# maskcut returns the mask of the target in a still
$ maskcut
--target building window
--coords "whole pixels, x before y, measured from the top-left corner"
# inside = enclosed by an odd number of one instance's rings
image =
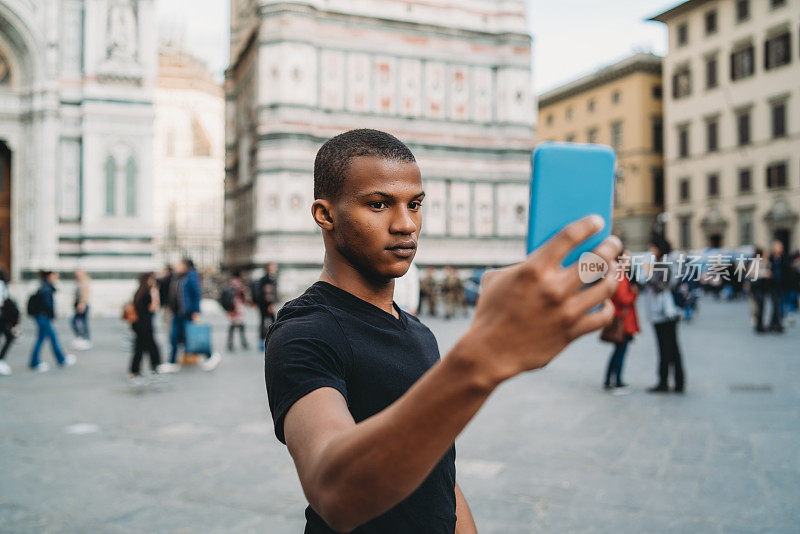
[[[751,140],[750,133],[750,109],[745,111],[742,111],[737,114],[737,137],[739,146],[744,146],[750,144]]]
[[[590,112],[594,112],[595,108],[595,101],[594,99],[590,99],[588,103],[588,111]]]
[[[752,44],[734,51],[731,55],[731,80],[736,81],[753,75],[755,67],[754,62],[754,48]]]
[[[664,206],[664,173],[662,167],[652,167],[653,195],[653,203],[657,206]]]
[[[747,168],[748,169],[740,169],[738,173],[738,187],[740,193],[750,193],[752,190],[752,181],[751,177],[752,173],[751,169]]]
[[[718,151],[718,118],[708,120],[706,124],[707,142],[707,152],[714,152]]]
[[[678,128],[678,136],[679,158],[685,158],[689,157],[689,126],[682,126]]]
[[[717,30],[717,14],[716,10],[711,10],[705,13],[705,31],[706,35],[714,34]]]
[[[748,19],[750,11],[749,8],[749,0],[737,0],[736,5],[736,21],[741,22]]]
[[[679,222],[679,248],[685,251],[690,250],[691,246],[691,219],[688,217],[680,217],[678,222]]]
[[[672,77],[672,86],[673,98],[676,99],[682,98],[691,94],[691,73],[688,65],[684,65],[684,66],[677,68]]]
[[[548,126],[551,126],[553,123],[553,115],[551,112],[549,115],[548,113],[547,119],[546,121]]]
[[[573,111],[572,107],[568,107],[566,110],[566,118],[567,120],[571,120],[573,116]]]
[[[652,89],[652,94],[653,98],[658,99],[662,99],[663,95],[662,85],[654,85]]]
[[[706,59],[706,89],[712,89],[718,86],[717,67],[717,57],[713,56]]]
[[[690,178],[682,178],[679,182],[679,200],[684,201],[688,201],[690,198]]]
[[[790,34],[787,30],[785,33],[776,36],[769,39],[765,42],[765,54],[764,58],[765,64],[765,69],[768,70],[782,66],[790,63],[791,57],[791,43]]]
[[[786,117],[786,101],[782,101],[771,104],[771,120],[772,122],[771,126],[772,138],[781,138],[787,136]]]
[[[574,142],[575,140],[575,134],[568,134],[565,139],[567,143],[568,142]]]
[[[753,244],[753,210],[743,210],[738,213],[738,222],[739,246],[747,246]]]
[[[778,163],[773,163],[767,167],[766,180],[766,185],[768,189],[781,188],[785,188],[787,184],[787,162],[780,162]]]
[[[770,7],[773,9],[784,6],[787,2],[784,0],[770,0]]]
[[[135,216],[137,207],[137,197],[136,168],[136,164],[133,157],[129,157],[125,167],[126,201],[126,216]]]
[[[619,152],[622,148],[622,121],[617,121],[611,124],[611,144],[615,151]]]
[[[712,173],[707,176],[707,194],[708,198],[717,198],[719,195],[719,175],[716,173]]]
[[[663,152],[663,122],[661,117],[653,118],[652,125],[652,135],[653,151],[657,153]]]
[[[677,28],[677,40],[678,46],[685,46],[688,42],[688,23],[681,23]]]
[[[116,193],[116,182],[117,172],[116,163],[113,157],[109,156],[106,161],[105,166],[105,215],[115,215]]]
[[[587,141],[590,143],[596,143],[597,141],[598,136],[598,132],[597,128],[592,128],[588,130],[587,135]]]
[[[621,98],[621,94],[619,90],[617,90],[612,93],[612,102],[613,104],[617,104],[620,102]]]

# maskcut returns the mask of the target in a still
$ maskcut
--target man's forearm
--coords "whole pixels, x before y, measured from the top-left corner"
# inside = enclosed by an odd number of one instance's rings
[[[316,466],[312,487],[321,488],[318,511],[335,529],[349,530],[381,514],[408,496],[422,483],[499,383],[506,377],[483,370],[475,353],[481,350],[463,337],[457,346],[391,406],[331,439],[320,456],[321,465]],[[491,357],[484,353],[483,358]]]

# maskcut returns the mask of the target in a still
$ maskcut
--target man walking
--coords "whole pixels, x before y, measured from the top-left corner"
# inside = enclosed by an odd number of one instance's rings
[[[275,321],[275,307],[278,297],[278,291],[277,287],[278,281],[278,267],[276,263],[268,263],[265,267],[265,274],[253,285],[252,292],[253,302],[258,306],[260,314],[259,344],[260,350],[264,351],[265,338],[270,325]]]

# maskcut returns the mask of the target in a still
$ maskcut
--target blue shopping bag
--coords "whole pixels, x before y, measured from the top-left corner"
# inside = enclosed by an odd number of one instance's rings
[[[207,324],[200,324],[189,322],[186,326],[185,352],[193,354],[203,354],[210,355],[212,351],[211,334],[211,326]]]

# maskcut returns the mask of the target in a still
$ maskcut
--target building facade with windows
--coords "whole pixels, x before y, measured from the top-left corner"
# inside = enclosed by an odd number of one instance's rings
[[[149,30],[155,23],[153,0],[7,0],[0,3],[0,166],[2,170],[0,200],[0,262],[16,281],[34,279],[39,269],[57,270],[68,276],[81,267],[98,282],[113,285],[153,266],[152,187],[153,92],[156,72],[155,36]]]
[[[388,131],[409,144],[422,170],[425,191],[423,236],[416,260],[420,265],[488,266],[512,263],[524,257],[529,188],[530,150],[533,144],[530,37],[527,32],[524,0],[451,2],[443,0],[415,1],[383,0],[315,0],[280,2],[264,0],[235,0],[231,2],[231,64],[226,74],[226,164],[224,256],[227,267],[255,267],[272,260],[282,265],[282,284],[285,289],[301,287],[316,278],[324,256],[321,236],[309,213],[313,198],[313,164],[316,151],[327,138],[349,129],[369,127]]]
[[[665,108],[665,147],[667,234],[676,246],[684,250],[711,247],[767,246],[775,237],[794,251],[800,244],[798,221],[800,217],[800,0],[692,0],[651,18],[668,25],[669,49],[664,64]]]
[[[155,99],[155,140],[154,197],[155,251],[158,264],[172,263],[182,257],[191,257],[199,270],[217,270],[221,261],[224,182],[224,94],[222,86],[216,82],[205,64],[185,51],[172,46],[163,46],[159,54],[159,73]]]
[[[617,159],[613,232],[622,238],[626,246],[634,251],[644,251],[657,217],[663,211],[662,108],[662,92],[661,57],[645,53],[638,53],[620,61],[538,96],[539,112],[537,130],[537,142],[548,141],[599,143],[609,145],[616,151]]]

